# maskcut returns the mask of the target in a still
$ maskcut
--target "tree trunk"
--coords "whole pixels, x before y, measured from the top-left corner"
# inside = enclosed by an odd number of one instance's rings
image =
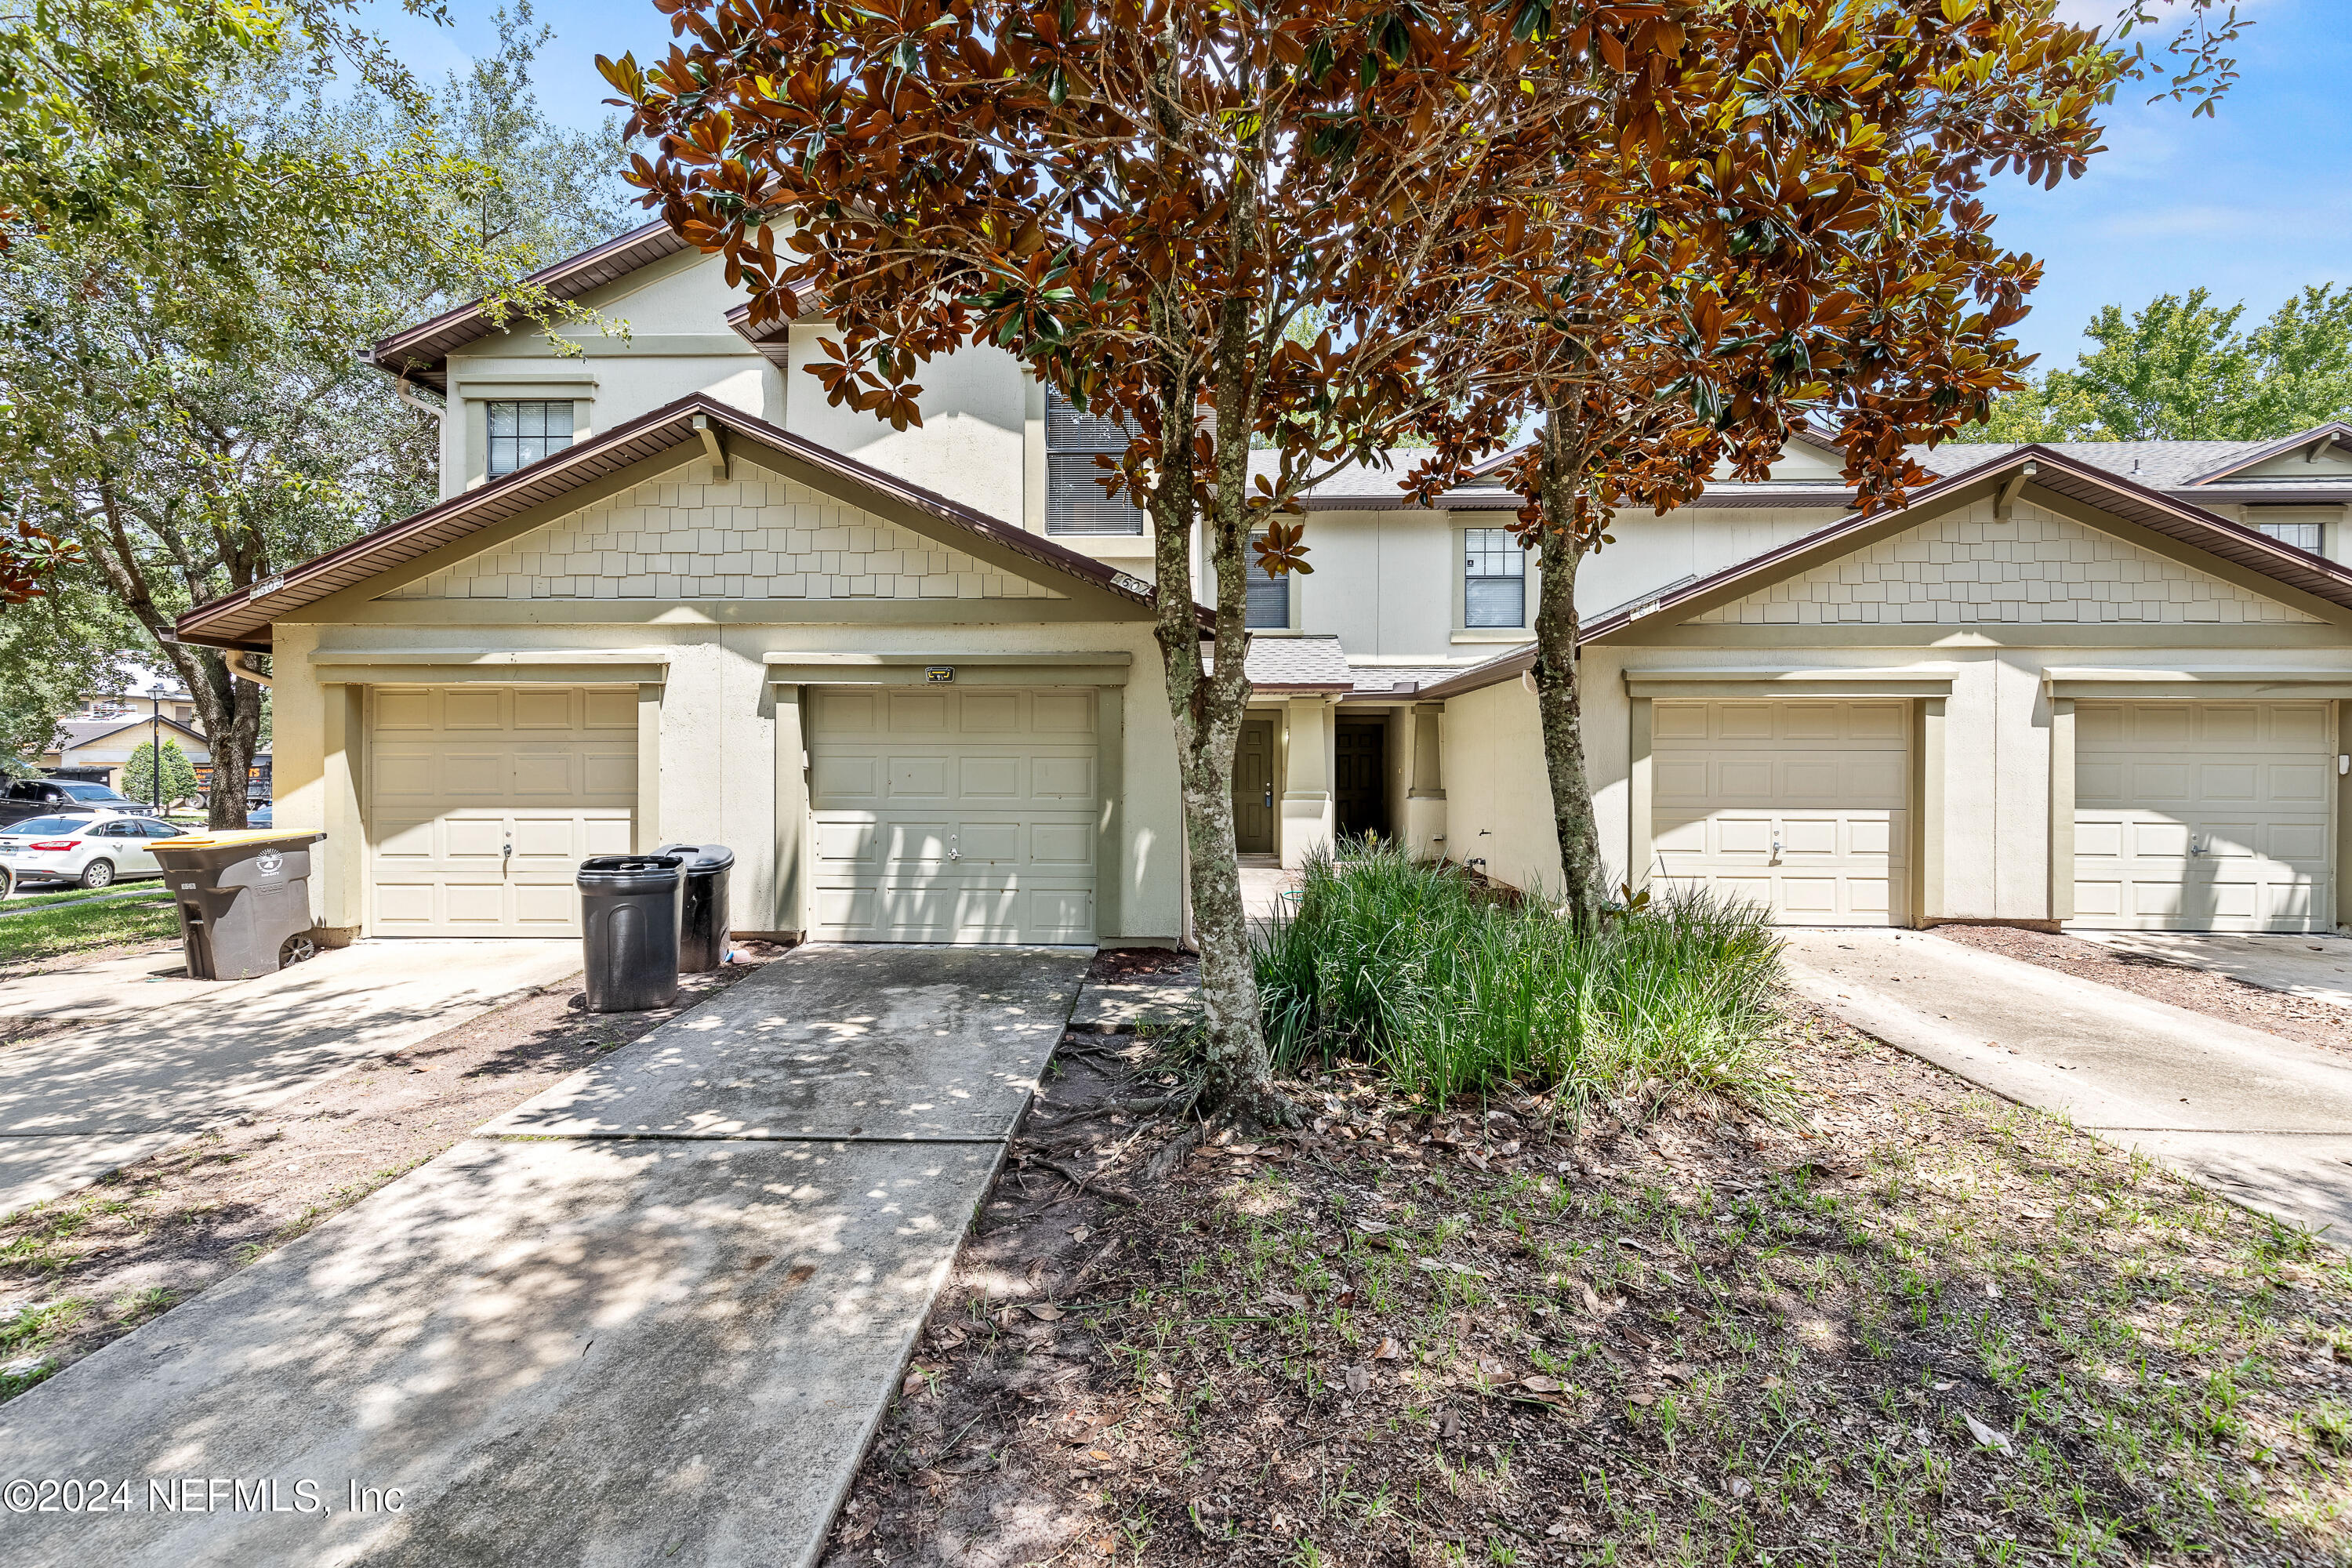
[[[1542,512],[1534,679],[1567,907],[1576,930],[1588,933],[1595,928],[1608,892],[1581,736],[1581,712],[1578,677],[1579,622],[1574,584],[1588,531],[1575,510],[1583,470],[1572,416],[1556,408],[1548,415],[1544,430],[1539,502]]]

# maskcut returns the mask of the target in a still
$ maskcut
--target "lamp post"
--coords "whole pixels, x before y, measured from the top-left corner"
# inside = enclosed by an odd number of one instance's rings
[[[151,794],[157,816],[163,815],[163,805],[161,795],[160,770],[160,698],[151,691]]]

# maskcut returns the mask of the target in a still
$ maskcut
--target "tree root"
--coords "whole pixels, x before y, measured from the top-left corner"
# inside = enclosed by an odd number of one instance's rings
[[[1179,1163],[1205,1140],[1209,1130],[1204,1122],[1193,1122],[1185,1127],[1177,1136],[1153,1152],[1144,1164],[1141,1173],[1144,1180],[1154,1184],[1162,1183]]]

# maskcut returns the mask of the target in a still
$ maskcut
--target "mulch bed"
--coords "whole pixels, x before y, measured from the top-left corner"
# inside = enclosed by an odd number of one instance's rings
[[[571,985],[542,992],[319,1082],[300,1097],[126,1167],[97,1184],[0,1220],[0,1367],[38,1360],[37,1371],[0,1377],[0,1399],[10,1397],[299,1235],[452,1146],[484,1123],[746,976],[785,949],[738,939],[738,963],[681,979],[682,996],[674,1007],[642,1013],[592,1015]]]
[[[1199,961],[1196,953],[1179,949],[1160,948],[1134,948],[1099,950],[1089,965],[1087,979],[1094,982],[1117,984],[1142,979],[1170,980],[1197,976]]]
[[[1157,1184],[1145,1167],[1178,1130],[1107,1109],[1159,1092],[1175,1076],[1150,1041],[1070,1039],[1024,1128],[832,1533],[828,1564],[1192,1563],[1339,1564],[2116,1563],[2343,1563],[2352,1489],[2352,1270],[2344,1255],[2234,1210],[2153,1165],[1967,1086],[1790,999],[1775,1049],[1795,1110],[1773,1118],[1659,1103],[1654,1089],[1572,1129],[1527,1097],[1435,1108],[1398,1098],[1360,1068],[1292,1084],[1309,1127],[1201,1149]]]
[[[2352,1055],[2352,1010],[2331,1003],[2268,989],[2217,973],[2175,964],[2152,956],[2121,952],[2070,935],[1990,926],[1944,925],[1933,929],[1935,936],[2101,984],[2243,1026],[2325,1049]]]

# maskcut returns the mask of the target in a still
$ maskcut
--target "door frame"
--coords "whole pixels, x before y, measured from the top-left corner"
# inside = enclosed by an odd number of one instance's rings
[[[1097,945],[1124,935],[1121,894],[1133,874],[1124,828],[1125,690],[1135,657],[1128,651],[1069,653],[772,653],[764,656],[765,679],[775,706],[775,782],[776,931],[803,938],[810,928],[812,807],[808,772],[812,759],[805,721],[806,687],[826,685],[917,687],[935,684],[932,670],[950,670],[950,683],[992,689],[1010,687],[1091,687],[1096,689],[1097,797],[1095,927]]]
[[[1921,929],[1941,918],[1945,879],[1946,712],[1958,667],[1941,663],[1887,668],[1801,666],[1650,669],[1628,667],[1622,673],[1629,701],[1627,882],[1635,893],[1649,888],[1654,874],[1654,703],[1658,700],[1767,700],[1906,699],[1909,704],[1907,805],[1909,926]]]
[[[2346,774],[2344,758],[2352,755],[2352,671],[2316,671],[2113,669],[2089,670],[2053,668],[2042,671],[2051,739],[2047,868],[2050,918],[2058,924],[2076,920],[2074,872],[2077,784],[2076,707],[2079,701],[2327,702],[2337,758],[2336,788],[2328,824],[2333,877],[2330,921],[2322,931],[2343,931],[2352,924],[2346,889],[2352,879],[2352,777]]]

